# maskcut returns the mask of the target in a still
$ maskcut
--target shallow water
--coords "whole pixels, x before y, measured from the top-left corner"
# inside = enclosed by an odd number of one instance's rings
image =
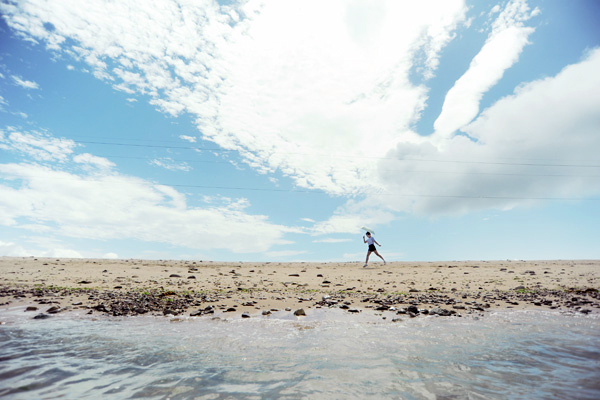
[[[503,399],[507,398],[600,399],[600,318],[544,312],[495,312],[479,319],[467,318],[421,317],[394,323],[365,313],[354,317],[335,310],[310,310],[308,316],[302,319],[285,314],[247,319],[212,320],[205,317],[180,320],[160,317],[110,318],[93,319],[74,315],[58,315],[48,320],[33,320],[31,314],[14,310],[0,312],[0,364],[0,397],[15,399],[51,398],[82,399],[120,399],[137,398],[158,399],[299,398]]]

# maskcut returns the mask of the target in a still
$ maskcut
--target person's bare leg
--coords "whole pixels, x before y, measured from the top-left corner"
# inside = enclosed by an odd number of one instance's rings
[[[366,267],[368,265],[368,261],[371,253],[371,251],[368,251],[366,258],[365,265],[362,267]]]
[[[375,250],[375,254],[383,260],[384,264],[386,263],[385,259],[376,251]]]

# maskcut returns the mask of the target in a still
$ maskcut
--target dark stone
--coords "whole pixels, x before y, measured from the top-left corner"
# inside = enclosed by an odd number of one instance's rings
[[[294,277],[299,277],[300,275],[295,273],[293,274],[289,274],[289,276]]]
[[[79,284],[90,284],[93,282],[89,281],[83,280],[79,282],[77,283]]]
[[[419,311],[417,307],[413,305],[406,308],[406,312],[415,314],[419,314]]]
[[[301,309],[296,310],[294,313],[295,316],[306,316],[306,314],[304,310],[304,309],[301,308]]]
[[[227,312],[233,312],[237,311],[236,308],[231,307],[229,308],[228,308],[224,311]]]
[[[34,311],[38,310],[38,307],[32,306],[30,306],[26,308],[25,311],[26,312],[30,311]]]
[[[248,313],[242,313],[241,317],[244,318],[250,318],[250,314]]]
[[[104,304],[101,304],[97,305],[92,307],[92,308],[98,311],[103,312],[108,312],[105,305]]]
[[[451,311],[444,309],[437,307],[439,308],[434,308],[430,310],[429,309],[429,314],[432,315],[446,316],[450,316],[451,315]]]
[[[61,310],[61,308],[57,306],[53,306],[46,310],[46,312],[50,314],[54,314],[60,312]]]
[[[197,278],[193,275],[190,275],[190,277],[189,275],[187,279],[195,279]]]
[[[46,314],[40,313],[33,317],[33,319],[45,319],[50,318],[50,316]]]
[[[182,276],[178,274],[172,274],[170,275],[169,276],[169,277],[174,278],[179,278]]]

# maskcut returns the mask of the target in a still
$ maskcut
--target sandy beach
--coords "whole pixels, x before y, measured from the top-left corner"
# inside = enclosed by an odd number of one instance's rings
[[[427,315],[454,316],[483,313],[497,309],[547,309],[583,313],[600,313],[600,260],[429,262],[391,262],[386,265],[376,262],[363,269],[362,263],[317,263],[237,262],[138,260],[19,258],[1,257],[0,262],[0,307],[24,307],[35,316],[74,311],[97,315],[172,315],[254,317],[285,311],[301,315],[317,308],[340,308],[350,313],[373,312],[390,319]]]

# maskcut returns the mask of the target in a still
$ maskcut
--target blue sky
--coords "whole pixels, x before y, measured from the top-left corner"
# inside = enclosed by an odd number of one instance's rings
[[[513,1],[496,2],[454,1],[404,2],[340,1],[214,2],[157,1],[152,7],[141,1],[102,2],[1,1],[0,40],[0,255],[21,256],[188,259],[235,261],[359,261],[366,255],[360,227],[371,226],[387,260],[539,259],[600,258],[600,132],[600,5],[595,1]]]

